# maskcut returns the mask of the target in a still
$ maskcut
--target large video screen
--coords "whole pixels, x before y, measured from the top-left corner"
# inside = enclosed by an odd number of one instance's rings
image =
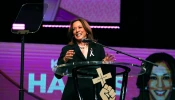
[[[66,76],[60,79],[57,79],[54,75],[52,68],[56,65],[58,57],[59,57],[61,50],[64,45],[54,44],[43,44],[29,43],[25,43],[24,68],[24,89],[25,91],[24,96],[25,100],[60,100],[61,97],[68,77]],[[5,42],[0,42],[0,83],[1,81],[0,90],[0,94],[1,100],[18,100],[19,96],[20,77],[21,65],[21,43]],[[112,48],[129,54],[134,56],[139,57],[144,59],[149,55],[156,52],[165,52],[175,57],[175,50],[167,49],[159,49],[143,48],[139,48],[117,47],[112,47]],[[126,95],[125,100],[132,100],[133,97],[137,97],[139,94],[139,90],[137,87],[136,83],[138,75],[138,74],[134,73],[130,73],[128,79]],[[114,51],[107,48],[105,48],[105,51],[116,56],[116,61],[119,62],[134,64],[141,65],[141,61],[138,60],[134,58],[118,53],[118,54]],[[122,78],[121,76],[116,76],[116,100],[118,100],[121,92]],[[140,67],[138,68],[131,67],[131,72],[133,71],[138,72],[140,71]],[[160,96],[163,91],[157,94]]]
[[[120,23],[120,19],[121,3],[120,5],[121,1],[119,0],[78,0],[80,1],[74,0],[44,0],[44,3],[48,4],[48,7],[45,13],[43,21],[46,22],[69,22],[74,19],[78,17],[81,17],[85,19],[89,22],[94,23]]]

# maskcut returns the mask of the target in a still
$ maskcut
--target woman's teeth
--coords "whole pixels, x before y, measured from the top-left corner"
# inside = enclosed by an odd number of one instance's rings
[[[81,36],[81,34],[79,33],[77,33],[76,36]]]

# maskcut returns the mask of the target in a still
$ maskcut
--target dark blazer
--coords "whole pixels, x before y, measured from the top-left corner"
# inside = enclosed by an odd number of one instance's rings
[[[66,45],[66,46],[62,48],[62,52],[60,53],[60,57],[58,59],[57,65],[64,64],[63,58],[68,50],[73,49],[75,53],[73,57],[74,58],[70,60],[66,63],[80,62],[85,61],[102,61],[102,58],[103,60],[105,56],[105,52],[103,47],[97,44],[93,43],[89,43],[88,54],[87,59],[85,58],[80,49],[78,45],[77,44],[71,45]],[[80,92],[83,98],[83,100],[93,100],[94,98],[94,93],[95,95],[93,88],[94,90],[94,86],[92,82],[92,79],[86,78],[78,78],[78,81]],[[75,88],[74,90],[73,78],[69,76],[62,96],[62,100],[77,100],[76,95]],[[111,81],[112,84],[107,84],[112,86],[115,90],[115,82],[115,78],[113,78],[114,80]],[[115,74],[115,70],[110,69],[106,67],[107,68],[103,69],[102,70],[105,75],[104,71],[109,71],[113,70]],[[55,74],[55,75],[58,79],[62,78],[62,76]],[[98,88],[101,89],[100,84],[101,86],[101,83],[97,83]],[[72,67],[68,68],[69,73],[70,72],[72,71]],[[92,51],[93,55],[90,54]]]

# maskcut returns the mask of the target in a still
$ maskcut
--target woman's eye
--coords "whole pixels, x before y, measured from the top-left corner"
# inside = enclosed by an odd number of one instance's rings
[[[165,76],[164,75],[163,79],[167,80],[171,78],[169,76]]]
[[[150,79],[155,80],[158,78],[154,76],[151,76]]]

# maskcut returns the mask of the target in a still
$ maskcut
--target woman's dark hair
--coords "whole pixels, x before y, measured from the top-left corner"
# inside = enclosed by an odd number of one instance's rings
[[[175,89],[175,58],[169,54],[168,54],[164,52],[156,52],[158,53],[154,53],[150,55],[145,59],[154,63],[158,62],[162,62],[162,61],[166,62],[171,72],[172,78],[172,85]],[[146,73],[143,74],[138,76],[137,80],[137,84],[136,82],[138,88],[140,89],[140,93],[138,97],[140,99],[135,99],[138,100],[150,100],[148,99],[149,97],[148,93],[149,95],[149,93],[147,89],[145,89],[147,86],[148,81],[150,80],[150,76],[153,66],[152,64],[148,63],[141,62],[145,64],[143,65],[146,69]],[[173,95],[171,95],[171,99],[174,98],[175,98],[175,96]],[[172,94],[175,93],[175,90],[172,90]]]
[[[68,30],[68,34],[67,35],[70,41],[71,42],[67,43],[71,45],[76,43],[75,39],[73,35],[73,23],[77,21],[80,21],[83,27],[87,33],[87,38],[91,40],[95,41],[94,36],[93,38],[93,33],[91,28],[87,21],[81,18],[77,18],[79,19],[76,19],[72,21],[71,20],[70,26]]]

